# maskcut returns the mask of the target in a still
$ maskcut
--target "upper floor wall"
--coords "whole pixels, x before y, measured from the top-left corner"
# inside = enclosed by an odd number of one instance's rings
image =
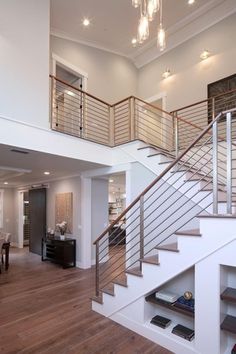
[[[236,13],[220,22],[179,46],[163,55],[140,69],[138,83],[138,95],[144,99],[163,93],[166,97],[166,110],[171,111],[206,98],[207,98],[207,85],[213,82],[236,73],[235,63],[236,53],[236,48],[234,44],[234,39],[236,31]],[[207,60],[201,61],[200,56],[204,49],[210,51],[211,55]],[[169,78],[163,80],[162,74],[168,67],[172,74]]]
[[[87,91],[92,94],[111,104],[119,101],[131,95],[136,95],[138,83],[138,70],[130,60],[122,56],[88,46],[69,40],[60,38],[55,36],[51,36],[51,52],[55,54],[72,65],[81,69],[88,74]]]
[[[49,85],[48,81],[49,69],[49,39],[50,25],[49,20],[50,0],[0,0],[0,7],[0,76],[1,80],[0,91],[0,117],[4,117],[26,122],[34,125],[47,127],[49,118]]]

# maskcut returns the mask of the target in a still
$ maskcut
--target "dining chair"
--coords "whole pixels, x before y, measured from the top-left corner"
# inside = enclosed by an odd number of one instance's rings
[[[7,233],[6,232],[2,233],[2,234],[0,239],[4,239],[5,242],[10,242],[11,238],[11,233]],[[4,263],[4,255],[6,251],[5,249],[1,248],[1,253],[0,251],[1,257],[1,261],[3,265]]]
[[[5,242],[5,238],[1,238],[0,241],[0,252],[1,256],[0,267],[0,272],[1,274],[1,270],[3,262],[3,245]]]

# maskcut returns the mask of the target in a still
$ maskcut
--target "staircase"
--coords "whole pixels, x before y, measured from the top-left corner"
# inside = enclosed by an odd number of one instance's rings
[[[234,215],[235,211],[235,196],[232,174],[234,157],[234,144],[232,128],[232,116],[235,110],[231,110],[220,114],[199,135],[192,143],[175,158],[172,151],[148,145],[144,145],[138,149],[137,153],[141,153],[146,163],[156,165],[151,169],[159,175],[145,190],[121,215],[114,223],[120,222],[126,232],[126,244],[123,250],[117,245],[113,247],[112,255],[109,246],[109,233],[112,227],[108,227],[96,241],[96,295],[93,299],[92,309],[129,327],[150,338],[150,334],[146,333],[147,324],[145,320],[146,312],[145,298],[154,291],[181,275],[189,269],[193,269],[207,258],[225,248],[236,239],[236,235],[228,224],[222,228],[222,219],[235,223]],[[198,352],[193,345],[186,348],[186,343],[178,343],[176,353],[185,353]],[[168,339],[162,344],[172,351],[174,342],[176,347],[176,338]],[[214,227],[210,230],[206,223],[214,219]],[[142,312],[138,316],[142,316],[133,324],[136,311]],[[225,126],[226,135],[224,137],[217,131],[225,129],[221,126]],[[120,249],[118,258],[115,249]],[[162,336],[157,336],[160,345]]]
[[[229,326],[227,312],[234,311],[220,300],[221,291],[229,285],[236,290],[236,265],[234,248],[236,244],[236,182],[236,146],[236,90],[183,108],[170,114],[138,98],[133,96],[111,105],[69,85],[69,90],[74,93],[67,98],[67,84],[51,76],[53,97],[51,125],[54,130],[111,147],[118,147],[155,173],[157,177],[95,241],[96,251],[96,272],[95,295],[92,300],[92,309],[179,354],[197,353],[202,354],[230,354],[234,338],[219,329],[230,328],[231,332],[236,333],[236,310],[233,319],[235,326]],[[155,292],[160,289],[166,289],[183,294],[183,289],[193,291],[195,299],[195,313],[191,313],[162,304],[155,304]],[[195,330],[195,338],[191,343],[171,333],[173,328],[177,322]],[[154,314],[170,317],[172,321],[169,329],[161,329],[149,323]],[[118,222],[122,230],[113,240],[120,239],[114,247],[109,247],[109,238],[113,233],[112,228]]]

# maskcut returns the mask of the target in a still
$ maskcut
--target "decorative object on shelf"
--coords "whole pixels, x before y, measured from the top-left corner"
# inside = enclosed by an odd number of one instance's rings
[[[194,312],[194,310],[195,302],[193,298],[192,298],[188,300],[186,300],[184,296],[182,296],[178,298],[175,304],[175,306],[182,308],[183,308],[192,312]]]
[[[132,0],[132,5],[136,8],[140,7],[140,18],[138,27],[137,40],[140,44],[144,42],[149,36],[149,22],[153,20],[156,13],[159,12],[159,24],[157,30],[157,46],[159,47],[160,51],[163,51],[166,47],[166,35],[165,30],[163,26],[163,11],[162,0]]]
[[[48,228],[47,231],[46,237],[49,238],[53,238],[55,234],[55,230],[50,228]]]
[[[177,325],[172,329],[172,333],[177,335],[189,341],[192,341],[194,338],[194,330],[188,328],[179,324]]]
[[[155,297],[160,300],[170,303],[172,303],[176,302],[179,297],[179,295],[175,293],[170,292],[170,291],[161,290],[155,293]]]
[[[183,296],[185,296],[183,297],[187,300],[189,300],[193,298],[193,296],[192,292],[188,291],[186,291]]]
[[[56,194],[55,203],[55,224],[60,224],[62,220],[66,221],[67,223],[67,230],[66,230],[68,234],[72,234],[73,230],[72,231],[73,219],[73,194],[74,193],[71,192],[67,193],[60,193]]]
[[[56,224],[56,230],[59,231],[61,236],[64,236],[67,228],[67,223],[66,221],[62,221],[61,223]]]
[[[168,327],[170,325],[171,321],[171,320],[167,318],[162,316],[157,315],[153,317],[150,322],[151,323],[160,327],[164,329]]]

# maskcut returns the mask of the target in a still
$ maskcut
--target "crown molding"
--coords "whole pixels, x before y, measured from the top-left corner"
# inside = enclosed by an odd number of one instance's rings
[[[163,52],[159,51],[156,45],[156,39],[151,41],[141,48],[133,55],[131,57],[136,67],[139,69],[173,49],[197,35],[211,27],[236,12],[235,0],[212,0],[211,2],[203,6],[199,9],[188,16],[167,30],[168,44],[167,49]]]
[[[111,53],[112,54],[118,55],[123,57],[129,60],[132,60],[131,57],[121,52],[110,49],[104,46],[103,46],[91,41],[86,41],[80,40],[61,31],[55,28],[51,28],[50,33],[51,36],[59,38],[64,39],[80,44],[93,48]]]

